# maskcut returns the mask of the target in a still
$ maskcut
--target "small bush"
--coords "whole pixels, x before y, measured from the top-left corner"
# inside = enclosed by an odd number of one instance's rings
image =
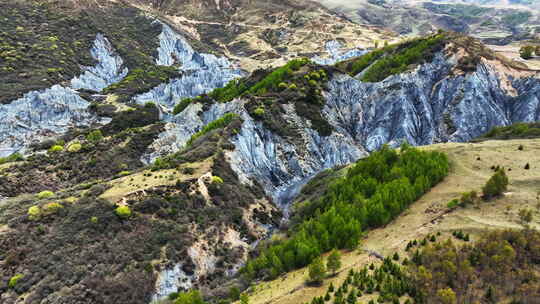
[[[289,89],[292,90],[296,90],[297,89],[297,85],[295,83],[291,83],[293,84],[289,85]]]
[[[531,59],[535,50],[534,46],[533,46],[527,45],[529,46],[525,46],[521,47],[520,52],[519,50],[520,56],[520,57],[526,60]]]
[[[94,216],[90,218],[90,222],[93,224],[97,224],[99,221],[98,217]]]
[[[73,153],[79,152],[82,148],[82,145],[80,143],[76,142],[77,143],[72,143],[68,148],[68,152]]]
[[[56,213],[63,208],[65,208],[59,203],[55,202],[51,202],[44,205],[42,209],[43,212],[48,215],[50,214],[54,214]]]
[[[88,141],[96,143],[102,140],[103,138],[102,132],[99,130],[95,130],[91,132],[86,136],[86,138]]]
[[[504,168],[499,168],[495,173],[488,181],[482,190],[483,190],[484,198],[487,200],[500,195],[507,190],[508,182],[509,182],[505,172]]]
[[[279,89],[284,90],[288,88],[288,87],[287,83],[283,82],[280,82],[278,86]]]
[[[27,212],[28,215],[30,220],[36,220],[40,218],[41,216],[41,209],[38,207],[40,206],[33,206],[29,208]]]
[[[472,191],[468,192],[462,193],[460,200],[460,202],[462,206],[466,206],[472,204],[476,202],[478,198],[477,192],[475,191]]]
[[[447,207],[450,209],[453,209],[457,207],[458,205],[459,207],[459,201],[456,199],[455,199],[451,200],[451,201],[447,203]]]
[[[221,177],[217,176],[212,176],[212,183],[219,184],[220,184],[224,183],[223,179]]]
[[[264,108],[260,107],[259,107],[255,109],[253,113],[257,116],[260,117],[264,116],[265,112]]]
[[[64,148],[62,147],[64,146],[58,145],[54,145],[49,149],[49,153],[55,153],[62,152]]]
[[[14,275],[16,276],[11,277],[8,283],[8,287],[12,289],[17,285],[18,281],[24,277],[24,275],[20,274]]]
[[[128,219],[130,216],[131,218],[132,213],[131,208],[130,210],[129,206],[124,205],[116,208],[115,211],[116,215],[123,219]]]
[[[43,191],[37,194],[37,198],[40,199],[45,199],[50,198],[54,196],[54,192],[46,190],[47,191]]]

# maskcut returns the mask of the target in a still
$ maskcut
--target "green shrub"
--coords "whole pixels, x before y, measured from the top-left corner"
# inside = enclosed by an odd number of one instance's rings
[[[255,113],[253,114],[259,117],[263,117],[265,113],[265,111],[263,107],[259,107],[255,109],[253,113]]]
[[[507,188],[509,181],[506,175],[504,168],[499,168],[494,174],[487,182],[483,188],[484,199],[488,200],[494,197],[501,195]]]
[[[126,171],[122,171],[118,173],[118,176],[122,177],[127,176],[131,174],[131,171],[124,170]]]
[[[97,224],[99,221],[98,217],[94,216],[90,218],[90,222],[93,224]]]
[[[289,89],[292,90],[296,90],[297,89],[297,85],[295,83],[291,83],[293,84],[289,85]]]
[[[46,190],[41,192],[36,195],[38,199],[46,199],[54,196],[54,192]]]
[[[49,149],[49,153],[57,153],[63,151],[63,146],[59,145],[54,145]]]
[[[184,98],[186,99],[182,99],[178,104],[176,104],[173,110],[173,115],[176,115],[184,111],[193,101],[193,99],[191,98]]]
[[[11,162],[23,161],[24,159],[24,157],[19,153],[15,153],[5,157],[0,157],[0,165]]]
[[[466,206],[472,204],[476,202],[478,198],[477,192],[473,190],[473,191],[462,193],[460,200],[460,204],[463,206]]]
[[[284,90],[288,88],[288,87],[287,83],[283,82],[280,82],[278,86],[279,89]]]
[[[22,279],[25,276],[21,274],[14,275],[16,276],[11,277],[8,283],[8,287],[12,289],[17,285],[18,281]]]
[[[187,292],[179,292],[174,302],[174,304],[206,304],[206,303],[203,299],[201,293],[197,290],[191,290]]]
[[[452,200],[446,204],[449,209],[453,209],[459,206],[459,201],[458,199],[454,199]]]
[[[47,215],[54,214],[56,213],[63,208],[65,208],[59,203],[55,202],[51,202],[44,205],[42,208],[43,213]]]
[[[91,132],[86,136],[86,138],[88,141],[96,143],[102,140],[103,138],[102,132],[99,130],[95,130]]]
[[[115,211],[116,215],[123,219],[127,219],[127,218],[131,217],[132,213],[131,209],[127,205],[123,205],[116,208]]]
[[[322,258],[318,257],[313,260],[313,261],[309,266],[309,274],[308,272],[309,278],[309,282],[315,284],[321,284],[323,280],[326,276],[326,268],[322,260]]]
[[[70,144],[68,148],[68,152],[73,153],[79,152],[82,148],[82,145],[80,143],[76,142],[71,144]]]
[[[212,176],[211,181],[212,179],[212,183],[219,184],[220,184],[224,183],[223,179],[221,177],[217,176]]]
[[[29,208],[27,212],[28,215],[30,220],[38,220],[41,216],[41,209],[38,207],[40,206],[33,206]]]

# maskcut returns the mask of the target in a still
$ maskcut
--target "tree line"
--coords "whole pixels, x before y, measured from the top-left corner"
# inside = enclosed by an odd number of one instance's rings
[[[321,198],[314,201],[302,204],[296,215],[296,222],[291,230],[287,239],[272,243],[255,258],[248,262],[242,271],[248,280],[258,277],[272,279],[285,272],[308,265],[321,254],[335,248],[340,249],[354,249],[358,244],[362,231],[369,228],[374,228],[388,223],[433,186],[440,182],[448,174],[449,164],[446,155],[439,152],[422,151],[404,144],[399,152],[385,146],[379,151],[374,152],[368,157],[357,162],[348,172],[346,176],[335,181]]]

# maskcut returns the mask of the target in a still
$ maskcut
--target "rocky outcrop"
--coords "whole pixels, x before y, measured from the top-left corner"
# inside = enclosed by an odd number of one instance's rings
[[[25,94],[23,98],[16,100],[9,104],[5,105],[0,105],[0,157],[4,157],[16,152],[24,152],[26,147],[33,143],[65,133],[71,127],[78,127],[87,126],[96,123],[103,123],[108,122],[93,115],[87,110],[90,103],[80,97],[77,92],[72,89],[57,85],[43,91],[36,91]]]
[[[155,102],[161,106],[166,112],[171,112],[175,104],[184,98],[197,96],[210,91],[216,88],[225,86],[228,82],[243,75],[242,71],[234,66],[226,57],[218,57],[212,54],[197,53],[182,36],[173,30],[168,25],[164,24],[162,32],[159,36],[160,44],[156,61],[157,64],[166,66],[179,65],[179,70],[183,72],[183,76],[165,84],[162,84],[148,92],[135,97],[136,101],[141,104],[148,102]]]
[[[91,50],[91,55],[97,62],[96,66],[82,67],[85,73],[71,80],[71,87],[74,89],[84,89],[99,92],[108,86],[121,80],[128,74],[128,68],[123,66],[123,61],[121,57],[115,53],[114,49],[106,37],[101,34],[98,34]]]
[[[453,74],[459,56],[446,57],[440,52],[431,63],[424,64],[409,72],[392,76],[379,83],[364,83],[346,75],[337,75],[328,83],[327,102],[324,113],[328,121],[337,128],[338,132],[348,134],[369,151],[375,150],[388,143],[395,146],[404,140],[416,146],[449,141],[464,142],[481,135],[496,126],[503,126],[518,122],[538,121],[540,80],[529,73],[525,75],[518,75],[485,60],[478,64],[476,71],[468,74]]]
[[[103,35],[97,34],[91,53],[93,57],[97,62],[97,66],[84,68],[85,72],[71,81],[72,88],[57,85],[41,91],[33,91],[26,94],[21,98],[4,105],[0,105],[0,157],[7,156],[16,152],[24,153],[27,147],[36,142],[63,134],[71,127],[80,127],[107,123],[111,119],[102,119],[90,113],[88,109],[90,103],[79,96],[78,92],[73,89],[86,89],[96,91],[100,91],[105,87],[123,78],[127,73],[127,69],[122,69],[122,59],[116,55],[108,40]]]
[[[325,48],[328,56],[320,56],[312,58],[312,62],[313,61],[321,65],[332,65],[341,61],[360,56],[366,53],[368,51],[361,49],[357,48],[351,49],[344,49],[342,45],[339,41],[335,40],[331,40],[325,43]]]

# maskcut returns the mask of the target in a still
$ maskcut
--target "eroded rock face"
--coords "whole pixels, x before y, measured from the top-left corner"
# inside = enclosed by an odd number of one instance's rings
[[[89,103],[80,97],[77,92],[72,89],[56,85],[43,91],[36,91],[27,93],[21,98],[6,105],[0,105],[0,157],[4,157],[16,152],[24,152],[25,148],[31,144],[66,132],[71,127],[79,127],[86,126],[96,123],[103,123],[108,122],[94,116],[87,110]]]
[[[135,97],[136,101],[141,104],[148,102],[155,102],[161,106],[166,112],[171,112],[175,105],[184,98],[197,96],[210,91],[216,88],[225,86],[228,82],[243,75],[242,71],[234,66],[226,57],[218,57],[212,54],[199,53],[194,50],[181,35],[172,30],[168,25],[163,24],[163,32],[159,35],[160,45],[155,63],[166,66],[179,65],[179,70],[183,72],[183,76],[165,84],[162,84],[148,92]]]
[[[539,119],[539,103],[540,79],[532,77],[514,79],[513,75],[507,74],[485,60],[479,64],[476,72],[454,76],[451,72],[457,61],[456,57],[445,58],[441,52],[432,62],[419,66],[414,71],[393,76],[379,83],[364,83],[346,75],[340,75],[331,80],[328,85],[327,102],[324,112],[325,116],[339,132],[348,134],[369,151],[373,151],[388,143],[395,147],[405,140],[414,145],[423,145],[449,141],[464,142],[481,135],[496,126],[504,126],[517,122],[531,122]]]
[[[86,89],[96,91],[100,91],[105,87],[124,78],[127,73],[127,69],[122,69],[122,60],[115,52],[106,38],[99,33],[95,39],[91,54],[97,62],[96,66],[84,68],[85,72],[71,81],[72,88],[57,85],[41,91],[33,91],[26,94],[21,98],[4,105],[0,105],[0,158],[18,152],[24,153],[27,147],[46,138],[60,135],[68,131],[69,127],[80,127],[107,123],[111,119],[100,119],[88,111],[89,102],[80,97],[76,89]]]
[[[115,53],[114,49],[106,37],[101,34],[98,34],[91,50],[91,55],[97,62],[96,66],[83,67],[84,73],[78,77],[71,80],[71,87],[74,89],[85,89],[99,92],[108,86],[121,80],[128,74],[128,68],[123,66],[123,61],[121,57]]]

